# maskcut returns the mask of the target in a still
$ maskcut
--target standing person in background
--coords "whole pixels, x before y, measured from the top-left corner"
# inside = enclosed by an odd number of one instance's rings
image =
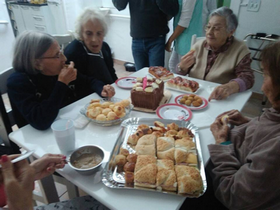
[[[179,8],[178,4],[178,0],[112,0],[115,7],[119,10],[124,10],[129,2],[129,5],[131,20],[130,24],[132,40],[132,49],[136,70],[139,70],[144,67],[155,66],[164,66],[165,45],[166,35],[169,31],[168,22],[171,18],[177,14]]]
[[[174,22],[173,24],[174,30],[173,34],[169,38],[165,47],[166,51],[171,52],[171,46],[173,41],[175,40],[174,45],[174,49],[173,49],[169,63],[169,70],[174,73],[176,66],[180,61],[181,57],[189,51],[191,47],[191,39],[193,34],[196,34],[198,36],[202,36],[202,17],[201,13],[202,13],[203,2],[195,0],[178,0],[179,8],[179,12],[174,18]]]
[[[217,1],[215,0],[203,0],[203,5],[202,20],[202,24],[203,28],[207,23],[208,21],[208,17],[210,13],[216,9],[217,9]],[[203,31],[204,36],[205,35],[205,31]]]
[[[118,79],[113,66],[113,59],[111,53],[110,47],[107,43],[103,41],[105,36],[107,32],[107,26],[104,15],[97,10],[86,8],[81,14],[78,18],[76,22],[76,37],[78,38],[73,41],[65,48],[64,53],[67,58],[68,62],[73,61],[75,64],[75,68],[81,73],[99,80],[107,84],[112,84]]]

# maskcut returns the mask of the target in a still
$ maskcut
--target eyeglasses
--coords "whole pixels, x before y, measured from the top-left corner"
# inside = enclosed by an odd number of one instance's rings
[[[206,25],[204,29],[206,32],[211,30],[212,28],[214,32],[220,32],[222,28],[226,28],[222,26],[223,27],[214,26],[212,27],[208,25]]]
[[[52,57],[42,57],[39,59],[61,59],[63,56],[64,55],[63,50],[60,50],[59,53]]]

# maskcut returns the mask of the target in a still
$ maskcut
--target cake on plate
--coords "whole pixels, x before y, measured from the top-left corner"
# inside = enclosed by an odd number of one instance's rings
[[[154,110],[158,107],[164,95],[164,82],[161,80],[155,78],[139,77],[141,78],[137,78],[137,82],[133,87],[131,91],[131,101],[134,106],[135,107]]]
[[[189,92],[196,92],[199,88],[199,83],[193,80],[189,80],[181,77],[180,76],[176,76],[178,77],[173,78],[168,81],[167,82],[167,86],[173,88],[186,91]]]

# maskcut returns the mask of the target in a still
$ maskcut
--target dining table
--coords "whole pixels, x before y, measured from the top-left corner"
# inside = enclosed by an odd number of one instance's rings
[[[57,172],[78,187],[110,209],[117,209],[121,210],[128,209],[140,210],[169,209],[167,210],[179,209],[186,197],[174,194],[170,194],[134,189],[114,189],[106,187],[102,182],[102,169],[91,175],[84,175],[74,170],[67,165],[62,169],[57,170]],[[211,100],[205,108],[192,111],[192,117],[190,120],[198,129],[202,155],[204,164],[209,158],[209,154],[207,145],[216,143],[210,130],[210,126],[218,115],[226,111],[234,109],[241,111],[253,92],[249,90],[243,92],[234,94],[223,100]],[[60,153],[60,152],[51,128],[44,130],[38,130],[29,125],[27,125],[9,134],[11,140],[28,151],[34,150],[34,157],[39,158],[48,153]],[[84,127],[75,129],[76,141],[76,148],[86,145],[96,145],[102,147],[105,152],[105,161],[102,167],[108,162],[109,158],[119,134],[121,130],[120,124],[108,127],[99,126],[94,123],[90,122]],[[96,99],[100,98],[95,92],[61,109],[58,114],[57,119],[71,119],[75,120],[81,117],[80,110],[84,108],[85,104],[89,103],[91,99]],[[200,87],[196,94],[206,99],[210,96],[211,92],[220,84],[183,76],[182,77],[199,82]],[[113,84],[116,93],[114,98],[126,99],[130,99],[130,89],[120,88],[118,84]],[[156,112],[147,112],[132,110],[129,117],[144,118],[158,118]],[[149,75],[148,68],[144,68],[130,75],[130,77],[144,77]],[[171,89],[167,89],[165,84],[165,89],[171,92],[171,99],[166,103],[175,103],[175,98],[184,93]],[[179,76],[175,74],[174,77]]]

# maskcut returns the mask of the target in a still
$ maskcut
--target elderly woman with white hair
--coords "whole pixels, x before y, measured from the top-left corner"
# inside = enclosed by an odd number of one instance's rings
[[[88,8],[86,8],[78,18],[76,24],[76,39],[73,41],[65,48],[64,53],[68,60],[69,61],[73,61],[75,64],[75,68],[81,73],[90,77],[93,77],[102,81],[107,84],[111,84],[118,79],[116,75],[115,70],[113,66],[113,61],[109,45],[105,42],[103,40],[107,32],[107,26],[105,20],[105,18],[100,11]]]
[[[41,130],[48,129],[56,118],[60,109],[61,108],[82,98],[94,92],[103,97],[114,97],[115,91],[113,87],[101,81],[84,75],[80,73],[75,69],[74,62],[71,62],[69,66],[65,64],[66,58],[61,50],[59,45],[55,38],[48,34],[42,32],[32,31],[25,31],[18,36],[16,40],[13,58],[13,67],[15,71],[8,79],[7,83],[8,93],[16,123],[20,127],[29,124],[35,128]]]
[[[210,14],[208,23],[205,27],[206,35],[206,39],[197,42],[187,54],[182,57],[180,62],[177,67],[177,73],[183,75],[189,74],[189,76],[200,79],[222,84],[214,89],[208,100],[214,99],[219,100],[225,99],[230,95],[235,93],[244,91],[252,87],[254,83],[254,75],[250,66],[251,62],[249,50],[243,41],[236,39],[233,35],[238,25],[238,21],[236,16],[230,8],[222,7],[215,10]]]

